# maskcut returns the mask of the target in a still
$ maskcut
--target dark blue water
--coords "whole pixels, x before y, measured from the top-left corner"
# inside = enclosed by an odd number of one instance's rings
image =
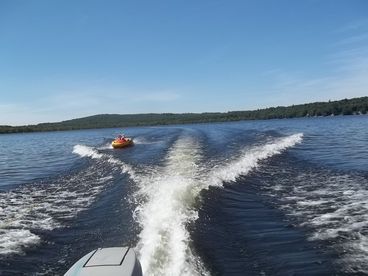
[[[127,128],[125,134],[134,138],[136,146],[119,150],[112,149],[110,143],[120,130],[112,129],[0,135],[0,275],[62,275],[81,256],[98,247],[129,245],[135,247],[146,275],[359,275],[368,273],[368,116],[346,116],[340,117],[277,120],[157,127]]]

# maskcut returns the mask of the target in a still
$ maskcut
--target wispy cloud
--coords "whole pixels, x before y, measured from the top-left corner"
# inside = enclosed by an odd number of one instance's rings
[[[362,33],[350,36],[343,39],[337,42],[338,45],[344,45],[358,43],[363,42],[367,42],[368,40],[368,32],[364,33]]]
[[[353,31],[360,31],[366,29],[368,25],[368,19],[358,19],[360,20],[353,21],[349,23],[342,27],[335,30],[335,33],[349,33]]]
[[[286,71],[281,68],[275,69],[265,72],[265,74],[272,84],[268,94],[268,98],[265,102],[269,105],[281,104],[286,105],[305,102],[316,101],[325,101],[331,99],[336,99],[366,96],[368,95],[368,42],[368,20],[350,24],[343,28],[344,32],[343,37],[337,40],[336,44],[331,46],[332,51],[330,55],[325,56],[324,64],[326,65],[326,70],[317,76],[309,75],[301,69],[297,72]],[[271,96],[278,94],[277,98]],[[341,29],[338,33],[342,33]]]

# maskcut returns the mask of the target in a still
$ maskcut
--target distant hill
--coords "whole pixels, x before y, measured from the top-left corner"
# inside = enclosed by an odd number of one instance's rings
[[[368,97],[361,97],[359,98],[347,99],[336,101],[322,102],[294,105],[285,107],[281,106],[249,111],[234,111],[222,113],[182,113],[178,114],[172,113],[167,113],[159,114],[155,113],[127,115],[111,114],[104,114],[69,120],[53,123],[43,123],[35,125],[19,126],[0,126],[0,133],[8,133],[46,131],[69,130],[103,128],[110,128],[136,126],[145,126],[175,124],[197,123],[232,121],[246,120],[269,119],[322,116],[341,115],[367,114],[368,108]]]

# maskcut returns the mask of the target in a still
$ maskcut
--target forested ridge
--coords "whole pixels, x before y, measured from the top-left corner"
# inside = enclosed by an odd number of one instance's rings
[[[8,133],[46,131],[69,130],[101,128],[110,128],[136,126],[145,126],[175,124],[198,123],[247,120],[268,119],[274,119],[304,117],[326,116],[339,115],[367,114],[368,108],[368,97],[359,97],[361,98],[346,99],[337,101],[319,102],[298,105],[273,107],[249,111],[233,111],[221,113],[220,112],[208,113],[182,113],[178,114],[172,113],[165,113],[159,114],[155,113],[141,114],[127,114],[123,115],[115,114],[103,114],[53,123],[42,123],[34,125],[18,126],[10,126],[4,125],[0,126],[0,133]]]

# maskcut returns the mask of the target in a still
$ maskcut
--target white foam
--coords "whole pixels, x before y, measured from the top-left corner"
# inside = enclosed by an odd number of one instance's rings
[[[142,137],[135,137],[134,140],[134,144],[151,144],[155,142],[148,141],[147,139],[146,139]]]
[[[278,178],[278,185],[286,188],[284,189],[269,187],[272,195],[277,194],[281,204],[280,208],[286,211],[288,215],[295,217],[300,221],[300,225],[311,229],[310,240],[323,240],[328,241],[340,255],[338,262],[344,272],[368,274],[368,235],[366,229],[368,229],[368,183],[366,178],[355,174],[350,175],[331,172],[326,170],[317,171],[313,171],[299,172],[296,178],[289,179],[288,175]],[[290,189],[290,181],[292,181],[294,188]]]
[[[244,151],[240,158],[232,161],[220,169],[215,168],[211,170],[208,178],[208,168],[200,167],[202,153],[200,146],[191,138],[182,138],[177,141],[170,150],[166,159],[164,167],[151,170],[144,175],[139,175],[137,178],[140,188],[136,196],[142,203],[136,208],[136,217],[142,228],[137,247],[145,275],[204,275],[208,274],[201,263],[194,255],[190,247],[190,236],[186,227],[189,222],[194,221],[197,217],[197,213],[194,209],[193,204],[200,191],[211,186],[221,186],[224,181],[234,181],[239,175],[247,173],[258,165],[258,161],[280,153],[285,149],[294,145],[302,140],[302,134],[298,134],[278,139],[265,145],[252,148]]]
[[[75,145],[73,149],[73,153],[80,155],[82,157],[90,157],[95,159],[102,158],[103,156],[103,154],[98,153],[98,151],[91,147],[90,147],[83,145]]]
[[[327,204],[330,202],[326,200],[320,200],[310,201],[300,200],[302,201],[298,201],[297,204],[303,206],[319,206],[323,204]]]
[[[80,155],[82,157],[89,157],[93,159],[102,159],[112,164],[120,166],[122,172],[128,174],[133,180],[135,177],[135,170],[129,165],[118,159],[114,158],[110,155],[109,154],[99,153],[95,148],[86,146],[84,145],[75,145],[73,149],[73,153]]]
[[[32,233],[28,230],[20,229],[0,229],[0,255],[5,255],[22,252],[22,248],[34,245],[40,242],[40,237]]]
[[[100,150],[113,149],[112,144],[111,142],[108,143],[98,148]]]
[[[247,150],[242,154],[240,158],[229,163],[230,164],[225,164],[221,167],[216,168],[210,176],[210,180],[209,184],[213,186],[222,186],[223,182],[228,182],[235,181],[238,176],[247,174],[248,172],[257,167],[260,161],[268,158],[274,155],[279,154],[284,150],[288,148],[293,146],[302,141],[303,133],[293,135],[278,139],[270,143],[260,146],[256,146]]]
[[[39,242],[39,238],[32,232],[36,230],[52,230],[56,228],[65,226],[65,219],[69,219],[90,206],[90,205],[105,186],[110,184],[113,180],[111,173],[111,169],[119,168],[121,172],[131,172],[131,168],[127,165],[114,159],[110,160],[109,156],[104,154],[99,153],[95,150],[86,146],[78,145],[74,148],[74,152],[82,156],[97,159],[97,162],[90,167],[86,168],[75,174],[58,178],[47,184],[24,185],[5,193],[0,193],[0,255],[18,253],[22,253],[25,248]],[[103,165],[106,160],[112,167]]]
[[[199,275],[200,268],[196,267],[196,261],[189,247],[190,238],[186,226],[187,223],[196,219],[198,214],[191,208],[195,197],[194,190],[199,176],[198,174],[199,148],[192,139],[179,139],[171,150],[166,160],[166,166],[160,169],[154,174],[140,180],[141,187],[138,196],[144,197],[145,201],[136,211],[137,218],[143,228],[140,234],[140,240],[137,247],[139,251],[143,270],[145,275]]]
[[[22,253],[24,248],[37,244],[41,239],[31,231],[38,230],[52,230],[62,226],[60,219],[67,217],[72,217],[77,213],[87,207],[86,201],[93,196],[91,192],[60,190],[64,188],[57,185],[30,186],[21,187],[13,191],[0,194],[0,206],[2,206],[0,217],[0,255]],[[84,204],[80,205],[78,201],[79,196],[83,198]]]

